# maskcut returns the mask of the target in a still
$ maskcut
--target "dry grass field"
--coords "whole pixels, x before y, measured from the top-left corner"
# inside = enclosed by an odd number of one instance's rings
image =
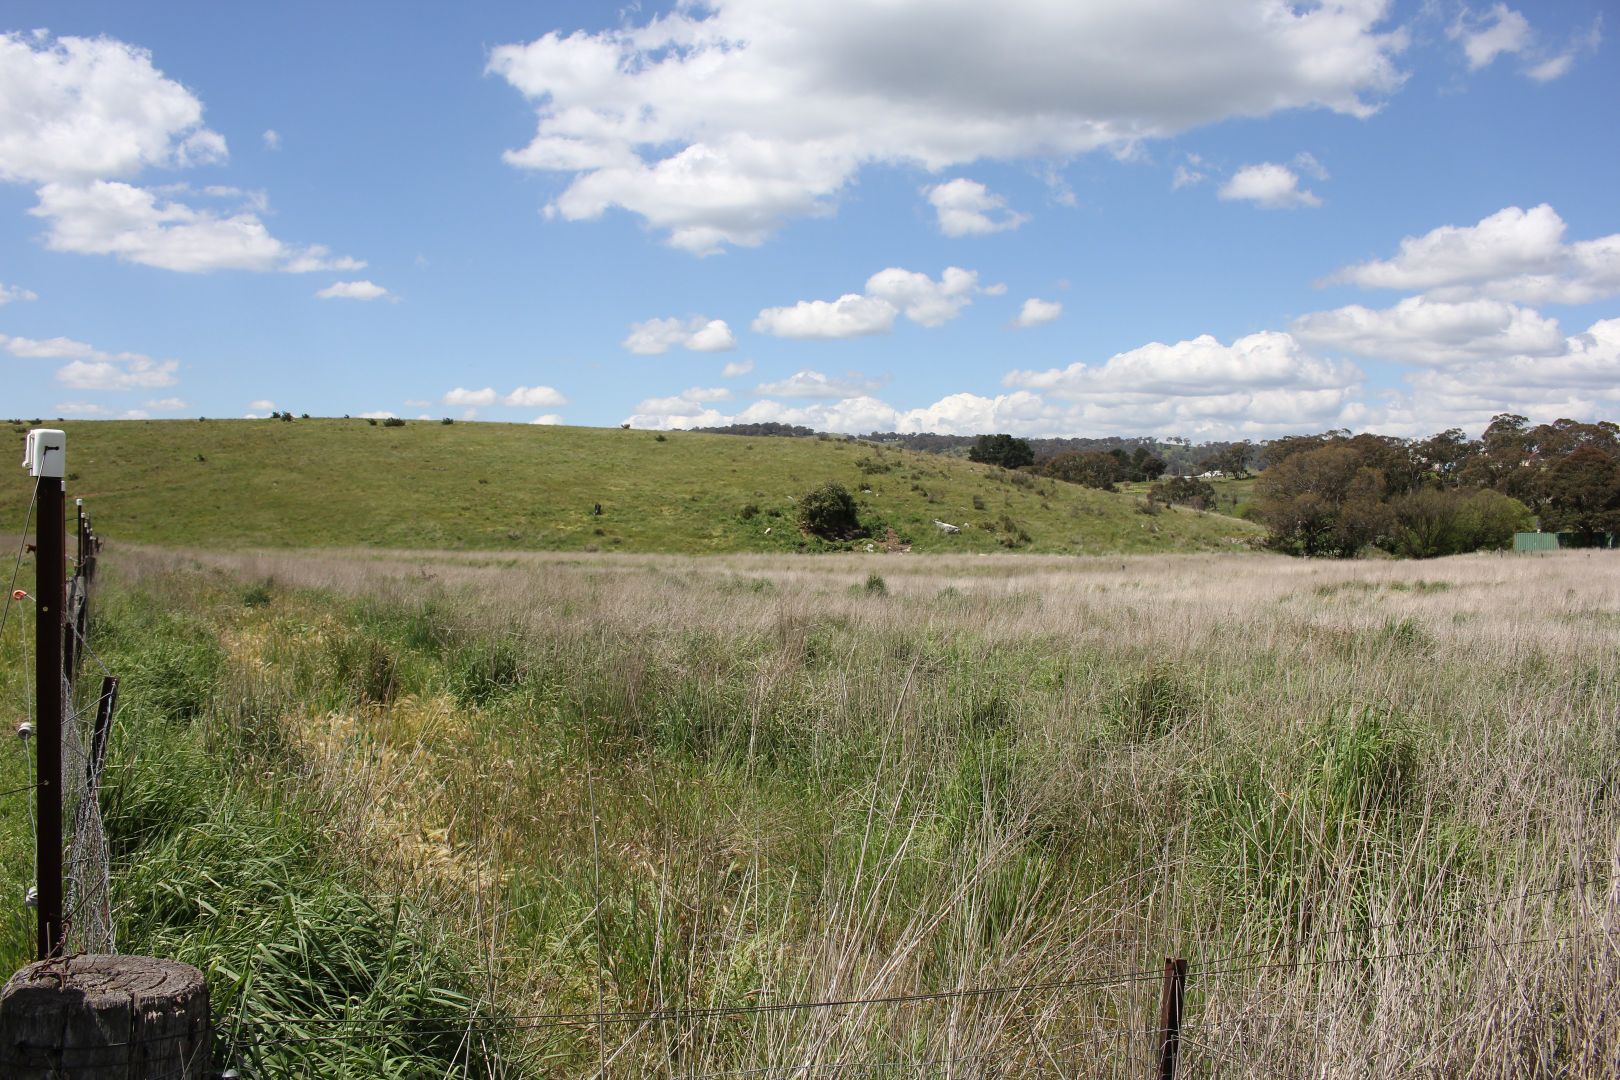
[[[228,1036],[240,1060],[328,1075],[424,1075],[411,1049],[437,1033],[437,1071],[547,1076],[1143,1076],[1165,956],[1189,961],[1184,1077],[1612,1077],[1620,1060],[1620,560],[1610,553],[1464,557],[1420,563],[1303,561],[1257,555],[1101,558],[864,556],[714,557],[435,553],[214,554],[113,548],[117,592],[104,614],[109,657],[131,669],[132,721],[163,725],[171,759],[191,746],[238,802],[194,794],[187,836],[275,807],[290,808],[326,871],[417,914],[416,935],[455,983],[392,1035],[387,1021],[276,1026],[278,1016],[309,1008],[330,1021],[372,1015],[364,987],[288,1005],[251,942],[220,917],[150,913],[159,826],[130,827],[165,807],[147,743],[124,741],[123,809],[111,811],[130,936],[203,961],[238,1025]],[[211,656],[189,712],[141,703],[139,673],[167,687],[150,651],[181,638]],[[311,916],[300,946],[318,958],[343,952],[344,930]],[[229,861],[247,832],[166,865]],[[250,897],[229,908],[245,924],[260,916]]]

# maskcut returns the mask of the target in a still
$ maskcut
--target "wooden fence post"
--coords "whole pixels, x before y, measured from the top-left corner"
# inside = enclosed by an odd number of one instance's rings
[[[1159,1080],[1175,1080],[1178,1062],[1179,1040],[1188,964],[1184,958],[1166,958],[1162,987],[1160,1021],[1155,1033],[1157,1068],[1155,1075]]]
[[[209,1075],[211,1063],[210,1007],[207,985],[199,969],[179,962],[136,956],[79,955],[34,962],[15,974],[0,993],[0,1074],[12,1080],[128,1080],[132,1077],[200,1080]]]

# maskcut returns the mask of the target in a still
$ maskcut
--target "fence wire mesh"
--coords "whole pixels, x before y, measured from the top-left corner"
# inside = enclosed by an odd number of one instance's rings
[[[105,731],[97,732],[98,717],[102,717],[108,682],[101,682],[102,694],[92,694],[87,687],[76,687],[75,670],[87,654],[94,656],[85,639],[89,593],[85,567],[81,565],[69,584],[64,624],[65,641],[69,647],[72,667],[63,673],[61,745],[63,820],[70,825],[64,874],[64,951],[68,953],[115,953],[116,941],[111,902],[109,853],[100,807],[100,785],[105,758]]]

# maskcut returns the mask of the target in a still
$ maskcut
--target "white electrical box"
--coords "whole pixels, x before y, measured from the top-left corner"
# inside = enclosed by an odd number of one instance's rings
[[[57,429],[34,429],[27,432],[22,466],[34,477],[61,478],[66,476],[65,463],[66,436],[64,431]]]

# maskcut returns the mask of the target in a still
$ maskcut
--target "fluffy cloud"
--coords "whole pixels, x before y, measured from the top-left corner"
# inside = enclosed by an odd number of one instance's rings
[[[337,282],[317,292],[316,297],[323,299],[351,299],[365,301],[373,300],[389,295],[389,290],[368,280],[355,280],[357,281]]]
[[[896,163],[938,170],[986,159],[1061,158],[1101,148],[1125,152],[1139,143],[1224,119],[1314,106],[1365,117],[1403,81],[1393,59],[1405,44],[1404,32],[1386,29],[1384,0],[1333,0],[1300,8],[1263,0],[1216,4],[1195,0],[1170,0],[1148,7],[1123,0],[1078,5],[1070,0],[1015,0],[994,7],[971,0],[900,0],[877,7],[854,0],[801,4],[769,0],[718,0],[595,33],[553,34],[493,49],[487,66],[535,104],[539,125],[529,145],[505,154],[512,166],[569,174],[567,186],[547,209],[566,220],[585,220],[620,207],[667,233],[671,244],[699,254],[762,242],[786,217],[830,212],[836,197],[865,164]]]
[[[1013,370],[1004,379],[1004,384],[1046,391],[1056,396],[1077,399],[1102,394],[1160,395],[1205,395],[1231,388],[1247,390],[1270,388],[1318,389],[1342,387],[1360,378],[1353,366],[1318,359],[1305,352],[1293,335],[1275,331],[1265,331],[1239,338],[1226,346],[1209,334],[1170,345],[1154,342],[1113,356],[1100,366],[1076,363],[1065,368],[1042,371]]]
[[[888,267],[869,277],[864,294],[845,294],[835,301],[801,301],[794,306],[763,309],[752,323],[754,331],[789,338],[844,338],[890,332],[899,314],[926,327],[936,327],[960,314],[975,292],[1000,294],[1004,286],[979,287],[977,273],[949,266],[937,282],[923,273]]]
[[[1586,332],[1568,338],[1563,352],[1557,357],[1518,355],[1420,371],[1408,378],[1408,390],[1383,403],[1375,418],[1380,429],[1403,435],[1420,435],[1455,426],[1470,431],[1482,430],[1492,416],[1504,411],[1518,412],[1536,422],[1548,422],[1562,417],[1593,420],[1612,417],[1620,407],[1620,319],[1595,322]]]
[[[265,271],[353,270],[365,265],[353,259],[332,257],[325,247],[288,245],[271,236],[258,215],[264,208],[262,195],[246,194],[247,206],[223,211],[189,205],[170,197],[189,188],[143,188],[122,181],[148,168],[180,168],[227,160],[225,139],[202,125],[202,105],[192,93],[157,70],[148,51],[108,38],[60,38],[37,33],[0,35],[0,180],[38,185],[38,203],[30,212],[47,223],[46,245],[56,251],[107,255],[158,268],[190,272],[230,269]],[[213,199],[245,195],[234,188],[213,185],[200,193]]]
[[[178,360],[157,361],[141,353],[128,352],[110,353],[86,343],[63,337],[40,340],[0,334],[0,348],[18,358],[70,361],[57,371],[55,380],[70,388],[92,390],[119,390],[166,387],[177,383]]]
[[[1356,398],[1362,374],[1351,364],[1321,359],[1306,352],[1296,338],[1284,332],[1266,331],[1239,338],[1227,346],[1208,334],[1169,345],[1155,342],[1115,355],[1099,366],[1077,363],[1059,369],[1010,371],[1002,381],[1008,386],[1043,392],[1046,396],[1074,403],[1063,415],[1079,429],[1187,434],[1197,436],[1241,432],[1256,435],[1301,428],[1333,427]]]
[[[723,320],[699,316],[684,320],[675,318],[657,318],[632,324],[630,332],[621,345],[630,352],[643,355],[658,355],[676,347],[701,352],[728,351],[736,346],[735,338],[728,324]]]
[[[1003,198],[989,193],[984,185],[970,179],[959,178],[923,189],[924,194],[936,212],[938,227],[945,236],[954,237],[988,234],[1017,228],[1029,220],[1028,216],[1008,209]]]
[[[26,183],[73,182],[134,174],[147,167],[180,166],[222,160],[228,155],[224,138],[202,126],[202,104],[187,90],[155,69],[149,52],[109,38],[66,37],[53,41],[45,34],[0,34],[0,179]]]
[[[493,405],[497,399],[497,392],[491,387],[474,390],[457,387],[443,395],[441,402],[446,405],[477,408]]]
[[[1012,326],[1019,328],[1027,328],[1041,325],[1054,321],[1062,315],[1062,302],[1044,300],[1037,298],[1029,298],[1023,304],[1019,314],[1013,321]]]
[[[1420,297],[1408,297],[1389,309],[1374,310],[1358,305],[1308,315],[1296,320],[1291,329],[1299,339],[1314,346],[1345,351],[1367,358],[1437,365],[1508,356],[1551,356],[1565,352],[1565,339],[1556,320],[1501,300],[1477,299],[1452,302]]]
[[[55,413],[60,416],[79,418],[116,418],[132,420],[147,419],[151,414],[143,409],[129,409],[121,412],[96,403],[77,401],[64,401],[56,404]],[[147,402],[149,406],[164,406],[167,402],[179,399],[165,399],[165,402]],[[179,407],[185,407],[185,403],[181,402]]]
[[[1309,190],[1300,188],[1298,175],[1287,166],[1269,162],[1244,166],[1218,190],[1219,199],[1231,201],[1250,201],[1265,208],[1274,209],[1321,206],[1321,199]]]
[[[754,331],[789,338],[845,338],[890,332],[898,312],[894,305],[883,299],[856,294],[845,294],[835,301],[801,301],[792,306],[762,309],[751,325]]]
[[[721,374],[723,378],[740,378],[753,372],[755,364],[752,358],[740,361],[730,362],[724,365]]]
[[[224,269],[298,272],[359,269],[366,264],[347,257],[335,258],[320,244],[293,248],[272,237],[256,214],[248,211],[226,214],[197,209],[176,201],[160,202],[153,191],[120,182],[96,181],[86,185],[47,184],[38,190],[39,204],[28,212],[47,221],[46,243],[51,250],[88,254],[109,254],[131,262],[181,272],[205,272]]]
[[[552,413],[547,413],[536,417],[528,423],[532,425],[549,426],[561,425],[563,421],[562,417],[558,414]]]
[[[39,299],[37,294],[25,288],[10,286],[0,283],[0,306],[17,301],[31,301]]]
[[[849,372],[842,378],[835,378],[813,370],[802,370],[784,380],[758,386],[754,392],[763,395],[792,398],[837,399],[867,396],[882,386],[883,380],[870,378],[858,372]]]
[[[866,285],[866,295],[886,301],[902,312],[908,319],[927,327],[936,327],[956,317],[970,302],[974,292],[979,290],[976,272],[948,266],[937,282],[924,274],[897,268],[887,268],[871,276]]]
[[[568,400],[562,393],[549,386],[520,386],[502,398],[502,403],[509,406],[532,407],[557,407],[567,404]]]
[[[178,381],[176,374],[179,366],[177,360],[157,361],[142,357],[117,362],[108,360],[71,360],[56,373],[56,381],[74,389],[97,390],[125,390],[137,388],[157,388],[175,385]]]
[[[1260,438],[1340,427],[1416,436],[1454,426],[1480,431],[1496,412],[1517,411],[1536,419],[1611,417],[1620,405],[1620,319],[1602,321],[1552,348],[1545,319],[1521,309],[1502,312],[1482,308],[1398,307],[1373,313],[1372,327],[1429,357],[1436,357],[1451,334],[1451,354],[1407,376],[1404,388],[1368,394],[1356,366],[1312,356],[1297,334],[1267,330],[1225,344],[1208,335],[1170,345],[1152,343],[1117,355],[1100,364],[1007,373],[1005,394],[954,393],[917,407],[896,406],[853,384],[857,394],[790,399],[783,385],[759,387],[770,396],[734,413],[721,412],[722,391],[696,389],[640,403],[630,420],[640,427],[672,428],[772,421],[848,433],[888,430],[968,434],[1006,431],[1022,435],[1155,434],[1196,438]],[[800,373],[799,384],[832,387],[823,375]],[[1425,327],[1433,340],[1415,344]],[[1537,352],[1505,352],[1522,344]]]
[[[1441,226],[1422,236],[1404,238],[1394,259],[1361,263],[1343,269],[1327,280],[1377,288],[1428,290],[1449,300],[1479,295],[1531,303],[1585,303],[1620,292],[1620,234],[1565,244],[1566,223],[1548,204],[1526,209],[1507,207],[1470,226]]]
[[[1487,12],[1480,14],[1464,8],[1447,31],[1448,37],[1461,43],[1471,72],[1490,65],[1498,56],[1523,52],[1532,44],[1533,34],[1530,25],[1523,15],[1498,2]]]
[[[259,399],[248,403],[248,409],[257,412],[263,412],[276,411],[277,407],[274,401],[267,399]],[[362,413],[362,417],[369,415]]]
[[[27,359],[67,359],[130,360],[143,358],[141,354],[133,353],[110,354],[89,344],[64,337],[57,337],[43,340],[8,336],[0,333],[0,347],[14,356]]]
[[[1461,44],[1470,72],[1484,69],[1501,56],[1518,56],[1522,63],[1521,73],[1537,82],[1548,82],[1567,74],[1581,53],[1595,50],[1601,40],[1601,16],[1594,20],[1589,29],[1576,34],[1560,49],[1549,46],[1536,33],[1522,14],[1503,3],[1497,3],[1488,10],[1479,13],[1464,6],[1446,33],[1448,37]]]
[[[262,141],[265,148],[271,151],[275,151],[281,148],[282,140],[280,135],[275,129],[266,129],[262,135]]]
[[[693,387],[669,397],[644,399],[635,405],[633,413],[623,421],[636,428],[671,429],[721,425],[729,421],[713,407],[713,403],[730,399],[729,389]]]

